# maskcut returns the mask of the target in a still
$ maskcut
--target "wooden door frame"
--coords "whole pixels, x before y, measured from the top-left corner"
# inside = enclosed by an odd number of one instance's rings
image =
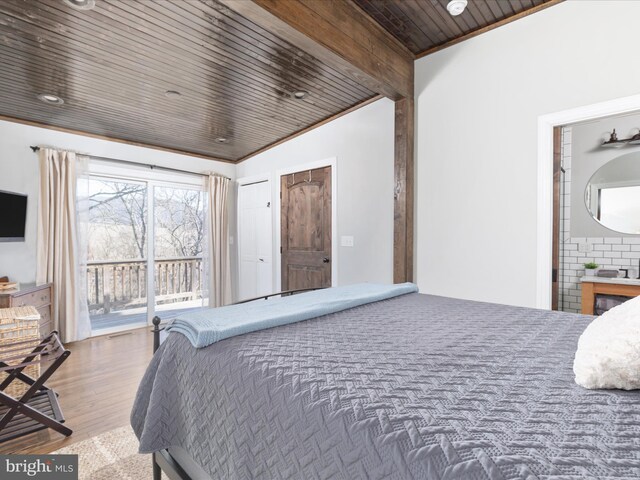
[[[331,194],[332,215],[331,224],[331,286],[334,287],[338,285],[337,279],[338,273],[338,248],[337,197],[337,157],[331,157],[323,160],[302,164],[293,165],[287,168],[281,169],[276,172],[276,188],[273,190],[275,194],[275,202],[271,205],[278,205],[273,214],[275,216],[274,223],[274,232],[280,232],[281,214],[281,176],[301,171],[312,170],[327,167],[331,167],[331,181],[332,185]],[[280,251],[281,243],[281,234],[275,235],[273,262],[275,275],[275,287],[276,291],[281,291],[281,255]]]
[[[564,220],[564,216],[560,209],[561,203],[562,163],[562,150],[563,126],[556,126],[553,130],[553,205],[552,248],[552,281],[551,310],[559,310],[560,288],[560,273],[562,270],[560,263],[560,240],[561,224]]]
[[[634,95],[539,116],[538,123],[537,201],[537,249],[536,272],[536,308],[550,309],[552,302],[552,283],[553,203],[553,137],[554,127],[559,127],[574,123],[595,119],[608,116],[628,113],[640,110],[640,95]]]
[[[256,183],[268,182],[271,195],[271,205],[274,206],[273,198],[272,177],[270,173],[266,172],[265,173],[239,178],[234,181],[237,183],[235,203],[235,235],[236,267],[235,284],[233,289],[236,296],[239,296],[240,288],[240,278],[241,264],[240,245],[241,215],[239,199],[240,193],[240,187]],[[271,226],[272,246],[273,244],[273,209],[272,207],[271,218]],[[272,247],[272,265],[274,261],[274,251]],[[274,276],[272,271],[272,287],[274,284]]]

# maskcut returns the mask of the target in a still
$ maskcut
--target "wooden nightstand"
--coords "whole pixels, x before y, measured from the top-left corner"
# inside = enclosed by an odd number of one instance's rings
[[[11,290],[0,292],[0,308],[27,306],[35,306],[41,316],[40,323],[40,336],[48,335],[53,329],[53,284],[47,284],[38,285],[32,284],[21,284],[18,289]]]

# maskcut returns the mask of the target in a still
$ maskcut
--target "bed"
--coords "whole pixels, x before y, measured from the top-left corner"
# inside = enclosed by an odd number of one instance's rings
[[[332,479],[640,479],[640,391],[586,390],[573,383],[572,364],[578,338],[593,317],[461,300],[414,293],[295,323],[233,337],[196,350],[182,334],[169,334],[154,356],[140,386],[130,419],[143,453],[155,453],[157,463],[185,478],[238,479],[261,478]]]

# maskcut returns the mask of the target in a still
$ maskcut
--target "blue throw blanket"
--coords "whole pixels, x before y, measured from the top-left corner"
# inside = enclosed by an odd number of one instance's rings
[[[371,303],[418,291],[418,287],[410,282],[396,285],[360,284],[325,289],[290,296],[197,311],[179,316],[167,327],[167,331],[180,333],[186,336],[195,348],[201,348],[227,338],[255,331],[297,322]]]

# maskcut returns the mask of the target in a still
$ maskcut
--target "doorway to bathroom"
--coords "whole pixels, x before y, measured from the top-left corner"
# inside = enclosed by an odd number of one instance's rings
[[[598,315],[632,297],[640,295],[640,193],[640,112],[632,112],[555,127],[553,137],[553,229],[552,256],[552,309],[563,311]]]

